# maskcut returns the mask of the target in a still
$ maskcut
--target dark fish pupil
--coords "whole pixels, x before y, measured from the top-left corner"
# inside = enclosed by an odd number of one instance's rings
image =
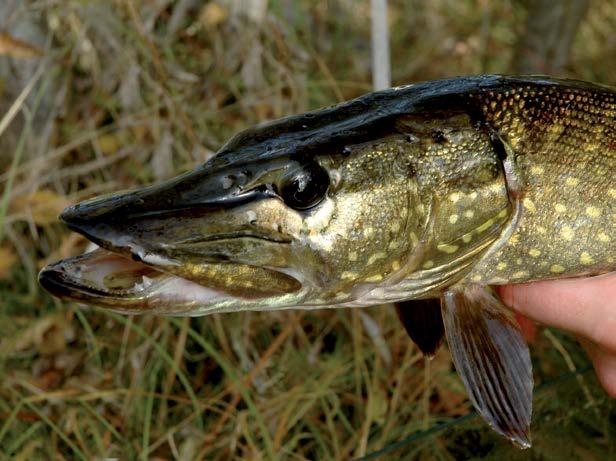
[[[327,191],[329,184],[329,178],[327,173],[321,166],[313,162],[293,170],[283,177],[280,186],[280,195],[287,205],[298,210],[305,210],[316,206],[324,197]]]

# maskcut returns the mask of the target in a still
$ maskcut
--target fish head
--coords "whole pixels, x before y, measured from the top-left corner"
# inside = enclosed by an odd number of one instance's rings
[[[234,310],[269,309],[344,305],[375,286],[388,283],[404,268],[425,224],[427,211],[410,176],[411,165],[407,162],[410,142],[407,135],[395,133],[355,142],[302,142],[287,121],[271,127],[265,126],[237,136],[203,166],[163,183],[130,192],[112,194],[83,202],[66,209],[60,217],[70,228],[96,243],[102,250],[48,266],[40,275],[41,284],[55,295],[122,311],[201,314]]]
[[[433,85],[407,88],[408,97],[400,99],[398,89],[371,95],[345,104],[276,121],[239,133],[206,163],[189,172],[165,182],[131,192],[113,194],[80,203],[64,211],[60,218],[71,228],[100,246],[102,250],[47,266],[39,276],[42,286],[57,296],[122,311],[196,315],[233,311],[366,305],[423,296],[433,296],[434,289],[451,282],[456,267],[469,267],[458,263],[465,253],[473,257],[481,250],[465,251],[479,242],[491,242],[483,228],[498,231],[500,224],[491,218],[496,205],[509,206],[501,172],[487,134],[460,108],[443,111],[442,106],[454,102],[448,94],[432,97]],[[448,199],[495,186],[498,200],[493,203]],[[460,223],[451,219],[461,205],[474,207],[473,216]],[[408,279],[422,290],[399,284]]]

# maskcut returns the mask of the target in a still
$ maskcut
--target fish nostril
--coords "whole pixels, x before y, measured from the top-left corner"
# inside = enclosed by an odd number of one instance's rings
[[[229,176],[224,176],[221,180],[221,185],[224,190],[230,189],[236,182],[236,178],[232,175],[227,175]]]

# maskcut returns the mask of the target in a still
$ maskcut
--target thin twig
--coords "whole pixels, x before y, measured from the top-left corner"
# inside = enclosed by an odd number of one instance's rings
[[[372,44],[372,73],[374,90],[381,90],[391,86],[391,71],[389,41],[389,35],[387,17],[387,0],[371,0],[371,14],[372,26],[371,30]]]

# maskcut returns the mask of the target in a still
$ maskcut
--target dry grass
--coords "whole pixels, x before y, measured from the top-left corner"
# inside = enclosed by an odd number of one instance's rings
[[[19,92],[32,80],[32,92],[15,106],[17,116],[0,135],[1,184],[0,303],[0,455],[13,459],[287,459],[350,459],[390,446],[392,450],[382,458],[405,459],[614,459],[616,408],[599,389],[591,373],[557,383],[552,380],[587,361],[574,341],[562,333],[539,337],[533,350],[538,383],[547,383],[537,394],[534,423],[535,449],[519,453],[488,431],[478,418],[454,419],[469,414],[470,406],[444,349],[428,367],[400,327],[390,307],[364,310],[235,314],[194,319],[132,318],[58,302],[40,291],[35,282],[37,270],[46,262],[83,251],[87,243],[57,224],[54,217],[64,205],[93,195],[152,182],[191,168],[211,155],[233,133],[261,121],[336,102],[370,91],[368,0],[247,2],[46,0],[16,1],[9,14],[0,14],[0,29],[45,53],[42,58],[7,57],[0,56],[0,114],[8,113]],[[436,0],[429,2],[391,0],[393,83],[472,73],[508,71],[515,37],[523,28],[524,9],[518,2]],[[580,78],[616,84],[616,4],[596,1],[576,41],[569,73]],[[229,6],[243,4],[270,4],[248,18]],[[390,445],[426,429],[397,448]],[[430,431],[435,425],[453,421],[452,426]]]

